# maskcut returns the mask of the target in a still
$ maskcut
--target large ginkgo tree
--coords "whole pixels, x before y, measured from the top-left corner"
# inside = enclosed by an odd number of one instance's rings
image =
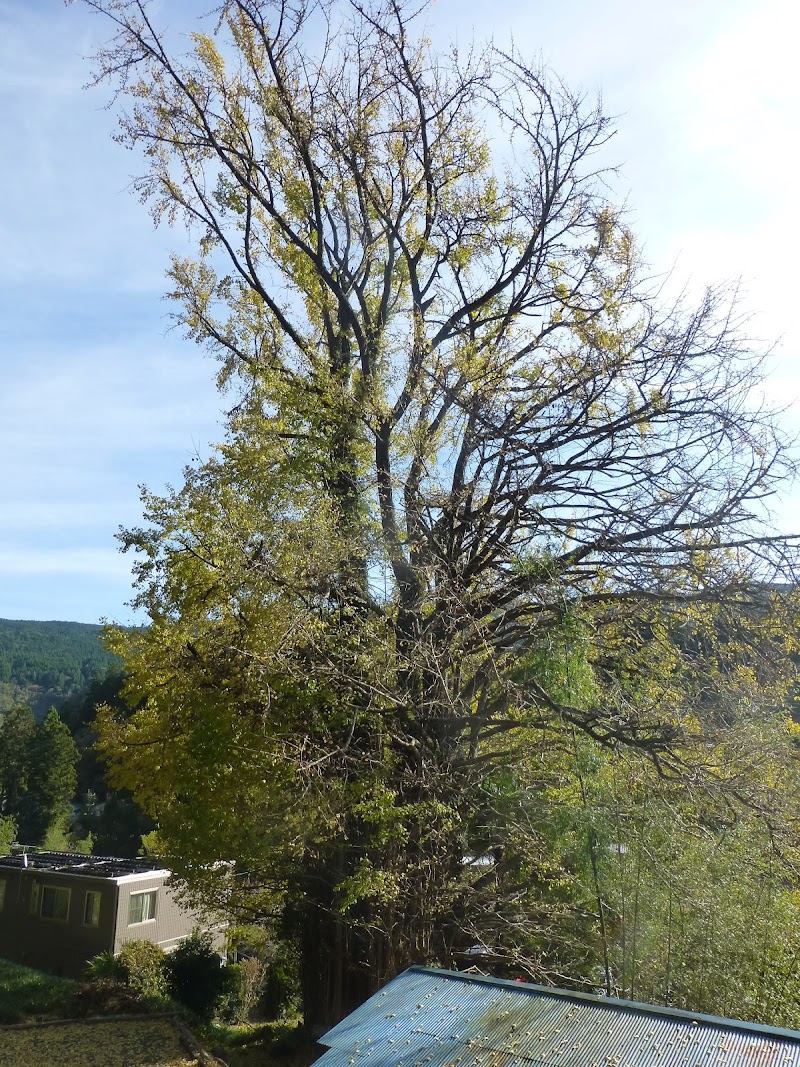
[[[460,964],[481,957],[534,974],[596,981],[568,863],[546,844],[540,817],[577,741],[646,754],[656,775],[725,784],[719,742],[733,707],[779,717],[789,674],[788,611],[770,582],[792,582],[794,548],[762,525],[769,499],[793,468],[775,420],[752,398],[759,371],[730,291],[711,288],[699,302],[663,306],[643,281],[634,241],[612,200],[601,152],[613,131],[603,113],[512,50],[435,51],[422,35],[424,12],[397,0],[333,3],[286,0],[226,0],[189,39],[164,36],[144,0],[83,0],[109,20],[114,37],[97,58],[97,77],[116,86],[123,140],[146,161],[135,187],[159,219],[186,224],[197,240],[194,258],[174,258],[168,273],[176,317],[190,336],[216,353],[230,406],[227,437],[210,461],[190,468],[179,491],[145,497],[146,524],[122,536],[139,554],[137,599],[152,625],[111,639],[125,661],[134,716],[101,716],[102,744],[116,776],[158,821],[160,844],[190,888],[244,914],[299,932],[307,1021],[331,1020],[409,961]],[[746,790],[727,789],[731,803],[758,803]],[[737,752],[737,776],[751,756]]]

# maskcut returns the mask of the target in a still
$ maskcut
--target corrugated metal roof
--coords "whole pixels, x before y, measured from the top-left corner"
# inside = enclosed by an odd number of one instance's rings
[[[527,984],[412,966],[319,1039],[330,1049],[317,1062],[320,1067],[529,1067],[530,1063],[577,1067],[800,1067],[800,1033],[792,1031]]]

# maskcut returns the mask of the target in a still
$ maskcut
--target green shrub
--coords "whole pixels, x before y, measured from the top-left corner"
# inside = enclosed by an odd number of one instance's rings
[[[300,996],[299,971],[296,956],[292,953],[290,944],[280,942],[267,965],[265,975],[262,981],[262,1006],[265,1019],[279,1019],[296,1005]]]
[[[168,985],[165,970],[165,954],[159,946],[152,942],[144,940],[134,940],[126,943],[116,958],[123,980],[129,989],[137,996],[143,999],[162,998],[168,994]]]
[[[124,981],[125,975],[118,959],[112,951],[104,951],[92,958],[86,966],[86,974],[89,981],[109,980]]]
[[[171,995],[179,1002],[202,1018],[211,1018],[226,992],[227,979],[219,957],[212,947],[211,935],[196,930],[167,956],[165,966]]]
[[[251,1012],[258,1002],[262,991],[265,972],[265,963],[255,958],[246,958],[237,963],[228,965],[224,968],[225,984],[223,995],[218,1005],[218,1012],[222,1019],[229,1023],[242,1024],[247,1022]]]
[[[223,989],[215,1007],[215,1015],[226,1023],[233,1024],[238,1024],[246,1021],[246,1015],[244,1011],[244,1001],[243,978],[241,968],[238,963],[224,965],[223,971],[224,977]]]

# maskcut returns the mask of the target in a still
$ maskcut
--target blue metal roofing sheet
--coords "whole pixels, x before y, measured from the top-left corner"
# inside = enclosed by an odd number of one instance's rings
[[[530,1064],[558,1063],[561,1067],[761,1067],[800,1067],[800,1033],[589,995],[424,968],[411,968],[393,981],[320,1039],[331,1050],[318,1061],[321,1067],[526,1067]]]
[[[314,1067],[441,1067],[445,1064],[453,1062],[453,1058],[461,1051],[461,1044],[452,1040],[438,1041],[417,1038],[405,1040],[391,1044],[387,1041],[368,1043],[357,1049],[332,1048],[316,1061]]]

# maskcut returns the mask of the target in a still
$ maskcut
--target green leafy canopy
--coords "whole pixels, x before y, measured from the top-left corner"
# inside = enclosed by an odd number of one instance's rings
[[[114,83],[122,105],[120,140],[143,154],[146,169],[135,185],[158,219],[186,223],[197,240],[197,257],[174,259],[169,278],[179,324],[220,359],[220,384],[232,398],[226,439],[209,462],[190,467],[180,490],[144,496],[145,525],[121,536],[138,555],[137,603],[153,620],[148,631],[112,634],[109,647],[125,661],[134,716],[101,715],[101,740],[116,777],[158,821],[158,840],[191,890],[293,933],[304,946],[303,984],[309,1021],[329,1019],[407,961],[466,962],[475,943],[489,946],[496,967],[592,983],[611,958],[587,943],[587,924],[606,922],[602,905],[589,920],[579,862],[552,840],[552,804],[561,783],[576,781],[575,751],[644,755],[655,779],[701,781],[736,807],[763,800],[753,731],[732,742],[731,723],[756,721],[778,738],[776,767],[792,755],[783,709],[792,675],[794,601],[769,585],[794,576],[795,543],[763,529],[763,501],[794,471],[791,453],[772,416],[748,399],[759,372],[730,291],[712,288],[697,305],[662,306],[648,289],[630,232],[594,159],[613,131],[606,116],[512,49],[437,52],[419,31],[425,14],[395,0],[350,5],[228,0],[182,54],[173,53],[140,0],[84,0],[111,18],[116,37],[97,57],[97,78]]]

